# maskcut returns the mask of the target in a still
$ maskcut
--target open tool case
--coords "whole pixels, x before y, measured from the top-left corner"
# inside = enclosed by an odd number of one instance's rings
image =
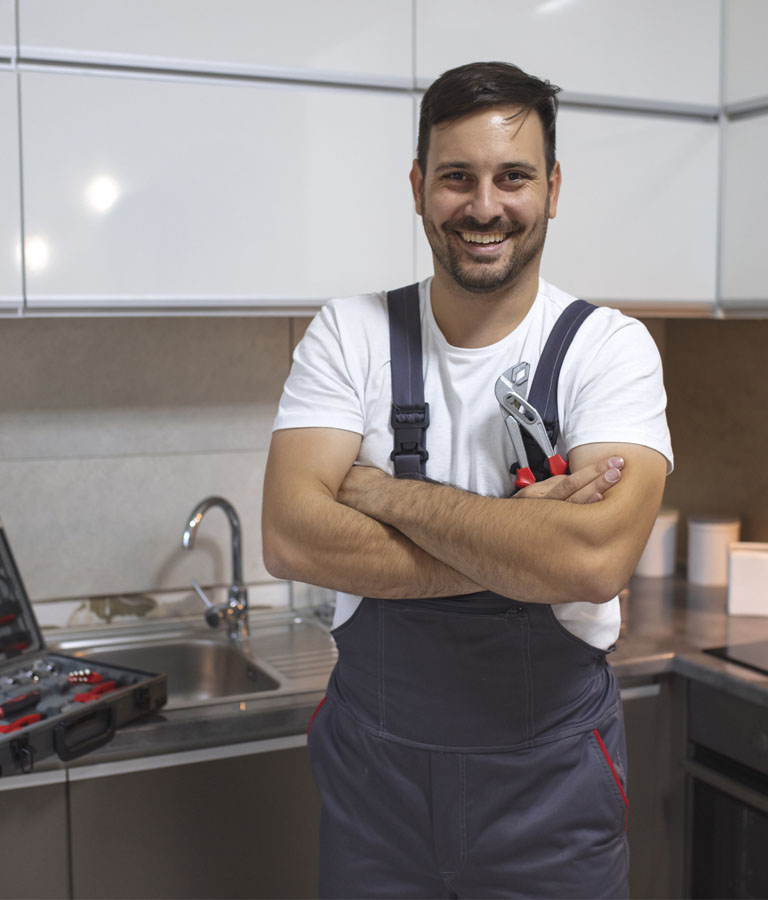
[[[163,707],[167,697],[167,677],[49,652],[46,647],[0,522],[0,776],[30,772],[41,759],[56,754],[62,761],[70,761],[108,743],[118,727]]]

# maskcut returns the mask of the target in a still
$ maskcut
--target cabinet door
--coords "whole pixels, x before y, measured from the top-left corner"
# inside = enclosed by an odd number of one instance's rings
[[[641,4],[603,0],[487,0],[472,9],[464,0],[416,0],[417,82],[427,84],[446,69],[476,60],[501,60],[511,62],[534,74],[550,79],[569,93],[600,95],[608,97],[651,100],[716,107],[719,101],[720,0],[648,0]]]
[[[5,900],[41,900],[45,898],[61,898],[69,896],[69,870],[65,771],[58,772],[13,776],[0,779],[0,844],[3,862],[0,883],[0,899]]]
[[[197,70],[232,70],[262,74],[293,74],[302,69],[306,77],[410,85],[412,81],[412,13],[410,0],[322,0],[282,0],[278,4],[265,0],[119,0],[22,0],[20,7],[20,43],[22,56]]]
[[[12,72],[0,72],[0,121],[3,127],[0,131],[0,308],[18,308],[22,301],[21,276],[20,215],[18,137],[18,120],[16,75]],[[36,246],[27,242],[27,251],[32,260],[36,251]]]
[[[0,0],[0,57],[10,57],[14,55],[16,42],[15,35],[14,0]]]
[[[145,771],[135,771],[98,777],[71,778],[70,787],[73,894],[74,898],[190,898],[293,898],[317,896],[317,836],[319,801],[307,762],[306,748],[302,747],[158,768],[156,759],[147,758]]]
[[[729,105],[758,98],[764,101],[768,98],[768,56],[765,52],[765,36],[768,31],[768,4],[763,0],[729,0],[726,4],[724,77],[725,103]]]
[[[35,236],[47,253],[46,265],[27,269],[27,295],[29,306],[306,306],[325,298],[406,283],[413,275],[412,213],[408,173],[412,151],[411,99],[407,94],[257,83],[201,83],[197,81],[24,72],[22,78],[26,234]]]
[[[726,127],[725,161],[722,220],[722,275],[721,290],[723,307],[727,310],[755,310],[768,308],[768,255],[766,251],[766,234],[764,210],[768,201],[768,179],[765,175],[765,160],[768,153],[768,114],[730,122]]]
[[[564,109],[559,117],[558,154],[563,166],[563,184],[556,218],[550,223],[542,270],[544,277],[575,295],[639,310],[668,301],[707,309],[714,304],[716,289],[718,131],[710,123],[650,116],[568,110]]]

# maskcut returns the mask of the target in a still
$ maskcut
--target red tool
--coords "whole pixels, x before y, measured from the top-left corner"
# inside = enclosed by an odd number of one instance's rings
[[[12,723],[0,726],[0,733],[10,733],[19,730],[27,725],[41,721],[46,715],[39,713],[33,713],[16,720]]]
[[[0,651],[8,655],[12,655],[25,649],[29,646],[29,634],[26,632],[16,632],[0,640]]]
[[[0,706],[0,718],[8,718],[23,710],[37,705],[41,699],[41,695],[39,691],[33,691],[3,702]]]
[[[14,600],[5,600],[0,603],[0,626],[3,626],[15,620],[18,616],[20,612],[20,608],[18,602]]]
[[[85,693],[76,694],[73,698],[75,702],[80,702],[82,703],[97,699],[101,696],[118,688],[117,682],[113,681],[104,681]]]

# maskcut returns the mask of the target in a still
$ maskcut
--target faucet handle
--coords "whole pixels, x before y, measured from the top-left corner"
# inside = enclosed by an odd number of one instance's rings
[[[216,608],[203,589],[193,578],[192,585],[195,592],[207,607],[205,615],[206,622],[213,627],[217,627],[221,621],[221,614],[220,610]]]

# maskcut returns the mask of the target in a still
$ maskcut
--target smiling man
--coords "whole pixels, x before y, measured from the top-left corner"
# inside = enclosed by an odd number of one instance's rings
[[[631,575],[654,520],[672,459],[658,352],[643,325],[611,309],[593,309],[539,278],[547,225],[557,212],[562,172],[555,156],[556,87],[504,63],[475,63],[444,73],[423,96],[417,154],[410,175],[414,201],[433,252],[434,277],[407,289],[334,301],[320,311],[297,348],[276,421],[265,481],[263,529],[265,563],[272,574],[337,589],[334,633],[340,657],[310,731],[310,756],[322,798],[320,894],[324,897],[622,897],[627,895],[625,754],[619,690],[606,658],[619,635],[618,591]],[[569,460],[571,475],[559,474],[551,447],[539,462],[539,480],[524,487],[528,460],[513,446],[494,389],[500,375],[524,363],[526,376],[513,385],[530,399],[542,383],[558,453]]]

